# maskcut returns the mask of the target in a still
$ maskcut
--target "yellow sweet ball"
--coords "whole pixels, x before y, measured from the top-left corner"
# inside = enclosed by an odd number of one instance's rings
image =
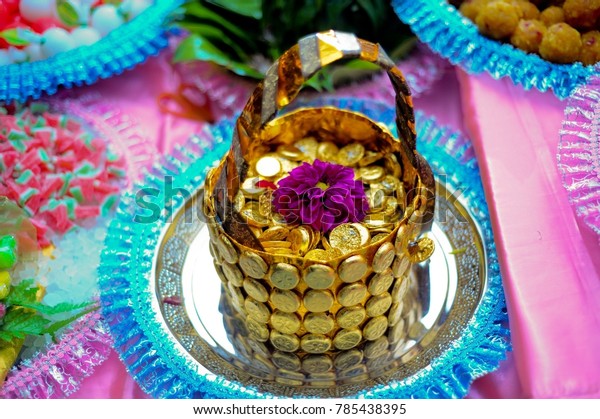
[[[578,29],[591,29],[595,27],[597,22],[600,17],[600,0],[566,0],[563,5],[563,8],[565,16],[565,22]]]
[[[517,7],[518,11],[519,17],[526,20],[538,19],[540,12],[536,5],[527,0],[512,0],[511,3]]]
[[[518,8],[513,4],[504,2],[500,0],[496,0],[485,5],[476,18],[476,24],[482,34],[489,36],[495,39],[503,39],[512,35],[519,22],[519,17]]]
[[[538,53],[540,45],[546,32],[546,27],[540,20],[521,20],[510,39],[512,45],[524,51],[531,53]]]
[[[582,46],[580,54],[580,60],[583,64],[588,65],[593,65],[600,61],[600,31],[594,30],[595,31],[590,31],[582,35]]]
[[[2,300],[7,297],[10,291],[11,282],[11,278],[9,272],[7,271],[0,271],[0,300]]]
[[[557,63],[571,63],[578,60],[582,45],[581,37],[578,31],[566,23],[557,23],[548,28],[543,38],[539,48],[539,54],[546,60]]]
[[[565,18],[564,12],[562,8],[557,6],[550,6],[544,10],[540,13],[539,20],[543,23],[548,27],[554,24],[564,22]]]
[[[485,5],[489,3],[494,0],[466,0],[459,6],[459,10],[463,16],[467,17],[471,21],[475,22],[478,15]]]

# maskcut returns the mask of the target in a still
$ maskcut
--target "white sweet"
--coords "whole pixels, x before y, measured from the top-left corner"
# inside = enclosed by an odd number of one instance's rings
[[[0,66],[4,65],[8,65],[13,63],[13,61],[8,51],[4,50],[0,50]]]
[[[92,13],[91,26],[95,28],[100,34],[103,37],[123,24],[124,20],[117,8],[114,5],[106,4],[95,9]]]
[[[55,0],[21,0],[19,4],[19,9],[20,13],[26,20],[31,21],[35,21],[41,18],[50,18],[55,16],[55,12],[56,8]]]
[[[43,55],[47,58],[55,55],[59,53],[73,49],[75,45],[71,36],[67,31],[61,28],[50,28],[45,31],[43,35],[42,50]]]
[[[25,48],[25,51],[29,59],[29,61],[36,61],[40,60],[44,58],[42,52],[41,45],[37,43],[32,43]]]
[[[76,47],[83,46],[88,46],[93,44],[101,38],[100,34],[96,28],[90,27],[78,27],[71,32],[71,38],[74,43]]]
[[[8,51],[11,58],[15,63],[19,63],[23,62],[27,60],[27,53],[23,50],[18,49],[14,47],[9,47]]]

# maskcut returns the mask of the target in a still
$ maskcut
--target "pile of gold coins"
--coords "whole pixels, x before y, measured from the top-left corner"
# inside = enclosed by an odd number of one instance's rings
[[[405,292],[401,304],[394,304],[394,309],[389,318],[390,332],[356,347],[331,353],[305,353],[288,351],[296,345],[286,340],[284,332],[279,335],[280,346],[276,348],[253,335],[252,327],[227,296],[227,292],[222,292],[220,306],[226,331],[238,356],[232,363],[258,377],[291,387],[306,386],[321,388],[333,388],[337,385],[360,383],[372,378],[377,378],[394,369],[401,363],[412,356],[409,343],[418,336],[421,314],[421,305],[419,301],[417,284],[415,279],[404,283],[395,293]],[[322,332],[333,326],[333,320],[327,321],[325,316],[309,315],[305,320],[305,327],[310,330]],[[293,316],[281,312],[273,315],[273,322],[278,330],[286,327],[291,332],[289,320]],[[342,325],[354,323],[359,316],[356,309],[340,313],[339,320]],[[356,332],[346,330],[345,335],[350,336]],[[320,342],[315,342],[315,348]]]
[[[359,143],[350,144],[340,148],[332,142],[319,142],[314,138],[304,138],[291,145],[280,145],[275,152],[260,156],[256,161],[252,162],[247,176],[234,200],[234,207],[246,220],[252,230],[267,252],[274,254],[301,256],[313,260],[329,260],[350,253],[387,237],[401,217],[406,206],[406,195],[400,178],[401,167],[394,154],[385,155],[381,153],[367,150]],[[355,178],[363,182],[370,210],[363,222],[343,224],[336,227],[328,234],[324,234],[306,225],[289,225],[283,217],[272,209],[272,190],[262,184],[266,180],[275,186],[279,180],[287,176],[289,172],[304,162],[312,163],[315,159],[354,168]]]

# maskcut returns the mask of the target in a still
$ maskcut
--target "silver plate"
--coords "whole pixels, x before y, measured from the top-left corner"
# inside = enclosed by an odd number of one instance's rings
[[[279,395],[337,397],[348,396],[375,386],[397,380],[404,380],[426,367],[458,338],[475,312],[487,288],[486,252],[479,226],[458,195],[446,185],[437,182],[437,199],[435,220],[430,237],[435,241],[436,249],[430,260],[415,266],[412,273],[416,291],[420,299],[423,318],[409,329],[409,337],[404,346],[395,350],[386,364],[370,371],[365,365],[366,374],[331,385],[308,383],[302,386],[290,385],[284,380],[256,369],[234,348],[224,325],[224,319],[219,307],[221,282],[214,268],[209,249],[209,236],[204,224],[198,218],[197,195],[188,201],[163,233],[156,250],[151,285],[156,313],[170,334],[179,342],[181,355],[193,361],[199,374],[206,375],[214,374],[232,382],[254,387],[259,391]]]

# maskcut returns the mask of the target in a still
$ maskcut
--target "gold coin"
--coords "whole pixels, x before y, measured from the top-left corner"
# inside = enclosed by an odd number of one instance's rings
[[[229,239],[224,235],[220,235],[215,242],[218,252],[225,261],[232,264],[236,263],[238,259],[238,255],[236,250]]]
[[[223,271],[222,266],[219,264],[218,264],[216,260],[213,260],[213,266],[214,264],[215,271],[219,277],[219,278],[223,284],[227,284],[228,283],[228,279],[225,275]]]
[[[366,306],[366,311],[368,316],[372,317],[376,317],[385,313],[390,307],[392,303],[392,298],[390,294],[386,292],[386,293],[377,296],[373,296],[367,301]]]
[[[352,283],[354,284],[347,285],[340,289],[337,296],[339,302],[342,306],[347,307],[353,306],[359,304],[363,302],[367,294],[367,288],[364,284],[360,283]]]
[[[268,297],[269,295],[265,287],[259,282],[251,278],[246,278],[243,282],[243,286],[244,290],[248,293],[248,295],[252,297],[256,300],[260,302],[264,302],[268,301]]]
[[[407,251],[408,243],[414,238],[413,234],[414,229],[412,225],[406,224],[408,225],[402,225],[399,229],[396,238],[395,244],[395,248],[396,254],[401,255],[405,255]]]
[[[391,266],[392,263],[395,256],[395,250],[393,245],[389,242],[382,244],[374,255],[372,264],[374,272],[378,273],[382,272]]]
[[[408,250],[408,258],[414,263],[419,263],[424,261],[428,259],[433,253],[435,249],[435,243],[430,237],[424,237],[420,239],[413,245],[409,245]]]
[[[365,339],[370,340],[374,340],[378,338],[383,335],[386,331],[388,327],[388,319],[384,316],[375,317],[368,321],[364,327],[363,332]]]
[[[261,242],[270,241],[281,241],[286,239],[289,233],[289,229],[282,226],[272,226],[267,229],[260,235],[259,239]],[[291,248],[291,243],[290,246]]]
[[[395,154],[388,153],[384,157],[384,165],[385,171],[395,178],[400,179],[402,174],[402,170],[397,158]]]
[[[366,274],[369,268],[368,264],[364,257],[359,255],[355,255],[350,257],[345,260],[339,265],[338,272],[341,280],[345,282],[350,283],[358,281],[363,278]]]
[[[343,379],[347,383],[358,383],[362,381],[366,378],[367,368],[365,364],[360,364],[343,371],[338,374],[338,379]]]
[[[378,295],[382,294],[388,290],[394,281],[394,277],[391,269],[389,268],[381,272],[374,274],[370,280],[368,284],[368,290],[371,295]]]
[[[249,339],[247,342],[248,346],[256,353],[262,356],[267,358],[270,357],[270,352],[266,345],[264,343]]]
[[[388,340],[384,335],[372,341],[367,342],[364,348],[364,353],[365,357],[371,359],[379,357],[387,351],[389,344]]]
[[[231,264],[224,262],[222,266],[223,274],[224,272],[225,277],[235,285],[239,287],[242,286],[244,277],[237,265]]]
[[[394,277],[398,278],[402,277],[406,275],[410,267],[411,262],[407,257],[397,256],[396,257],[392,265],[392,272]]]
[[[313,374],[318,374],[325,373],[331,370],[333,366],[333,363],[330,357],[326,355],[307,355],[302,361],[302,370],[308,373]]]
[[[305,255],[305,253],[309,251],[310,245],[311,245],[312,237],[309,227],[303,226],[299,226],[291,231],[288,236],[288,240],[291,244],[291,249],[295,252],[301,255]]]
[[[257,197],[265,191],[265,188],[256,186],[261,179],[257,177],[250,177],[245,179],[240,187],[240,189],[245,196],[250,198]]]
[[[304,326],[307,331],[311,333],[324,335],[330,332],[334,328],[335,324],[333,318],[324,313],[308,313],[304,319]]]
[[[250,230],[251,230],[255,237],[259,237],[262,233],[263,229],[259,227],[251,226],[249,225]]]
[[[399,302],[394,302],[392,305],[388,314],[388,321],[390,326],[395,326],[398,322],[402,320],[403,302],[401,301]]]
[[[244,273],[248,276],[253,278],[260,279],[264,278],[268,270],[268,267],[266,263],[258,254],[248,251],[244,251],[240,256],[239,261],[239,265]]]
[[[354,143],[346,146],[340,149],[337,160],[340,164],[349,167],[356,165],[363,157],[365,152],[365,150],[361,143]]]
[[[359,223],[352,223],[352,224],[358,232],[360,237],[360,243],[361,247],[363,247],[369,244],[371,239],[371,235],[369,231],[363,224]]]
[[[358,179],[365,183],[369,184],[377,182],[381,180],[385,175],[385,171],[381,166],[369,166],[360,168],[356,170],[356,174]]]
[[[379,160],[383,157],[383,153],[375,152],[376,151],[366,150],[364,156],[359,162],[359,166],[362,167],[368,166],[374,163]]]
[[[271,323],[274,328],[281,332],[285,334],[292,334],[296,333],[299,329],[301,325],[300,321],[295,313],[290,313],[276,310],[271,316]]]
[[[286,255],[291,257],[292,256],[296,256],[296,255],[291,249],[285,248],[277,248],[265,247],[264,250],[267,253],[275,255]]]
[[[310,290],[305,294],[303,302],[306,309],[312,312],[318,312],[316,313],[324,312],[330,309],[333,304],[334,300],[333,296],[329,291],[321,290]]]
[[[321,232],[317,230],[311,228],[310,230],[311,234],[311,243],[309,249],[313,249],[317,247],[321,241]]]
[[[315,373],[309,374],[309,385],[314,387],[325,388],[330,388],[335,387],[336,383],[335,378],[336,380],[336,374],[333,372],[326,372],[324,373]]]
[[[391,175],[386,175],[381,181],[378,185],[388,194],[392,194],[397,191],[397,189],[401,187],[402,185],[401,181],[397,178]]]
[[[405,321],[403,319],[390,328],[388,335],[388,339],[391,344],[396,344],[399,342],[404,341],[407,336],[406,325]]]
[[[348,253],[361,248],[361,235],[355,225],[351,224],[341,224],[332,230],[329,235],[329,243],[332,247],[340,250],[344,254]]]
[[[385,194],[383,190],[379,189],[371,188],[364,192],[366,197],[369,205],[369,213],[375,213],[385,210]]]
[[[292,291],[275,289],[271,294],[271,300],[274,306],[278,309],[285,312],[289,313],[293,313],[297,311],[300,307],[301,301],[297,294]]]
[[[261,323],[267,323],[271,315],[269,308],[263,303],[258,301],[251,297],[246,298],[244,306],[247,312],[249,317]]]
[[[353,328],[359,326],[363,322],[366,317],[366,313],[365,309],[361,306],[356,306],[352,307],[345,307],[340,310],[336,313],[336,319],[340,327],[345,328]]]
[[[300,384],[298,385],[302,385],[305,378],[304,374],[300,372],[290,370],[286,369],[280,369],[277,373],[277,374],[280,378],[284,378],[289,380],[293,380],[296,382],[300,382]],[[293,385],[297,385],[299,384],[295,384]]]
[[[386,197],[384,204],[384,214],[389,215],[393,215],[400,210],[399,204],[397,199],[393,197]]]
[[[265,215],[263,210],[260,205],[258,201],[250,201],[243,207],[240,213],[246,220],[250,226],[259,227],[265,227],[269,225],[269,219]]]
[[[270,279],[273,285],[278,288],[286,290],[293,289],[299,283],[300,279],[300,275],[297,268],[295,266],[285,263],[278,263],[273,266],[271,274]]]
[[[395,283],[391,293],[393,302],[399,302],[403,300],[409,288],[410,282],[407,278],[398,278]]]
[[[235,308],[239,307],[243,307],[245,300],[244,296],[239,288],[234,285],[230,282],[227,287],[230,293],[232,302]]]
[[[362,339],[362,334],[360,330],[356,329],[341,329],[336,335],[333,340],[333,344],[337,349],[342,350],[348,350],[358,345]]]
[[[266,325],[259,322],[250,317],[246,317],[246,325],[251,337],[258,341],[263,342],[267,341],[269,337],[269,331]]]
[[[301,367],[301,362],[298,356],[294,354],[288,352],[274,351],[272,358],[272,361],[275,366],[279,368],[291,371],[298,371]]]
[[[354,367],[358,365],[362,362],[363,358],[363,352],[357,349],[353,349],[341,352],[336,356],[334,360],[334,364],[335,368],[339,371],[344,371]]]
[[[258,207],[259,214],[266,219],[270,226],[270,220],[271,216],[274,211],[272,201],[273,203],[273,191],[269,189],[259,196]],[[261,219],[256,222],[262,222],[262,219]],[[266,227],[261,225],[258,227]]]
[[[284,334],[276,330],[272,330],[270,336],[270,340],[274,347],[279,350],[285,352],[293,352],[297,351],[300,345],[300,341],[298,337],[294,335],[290,334]]]
[[[245,199],[244,195],[241,190],[239,191],[238,191],[234,198],[234,202],[233,203],[235,211],[240,212],[245,205]]]
[[[274,366],[268,358],[269,357],[264,357],[258,354],[255,354],[254,357],[252,364],[258,369],[264,372],[271,373],[273,373],[275,370]]]
[[[304,155],[312,160],[316,159],[318,147],[318,143],[314,137],[308,137],[303,139],[299,140],[294,143],[294,146],[302,151]]]
[[[316,264],[310,266],[304,270],[304,280],[309,287],[315,289],[326,289],[330,287],[334,282],[335,278],[335,271],[331,267],[324,265]]]
[[[307,259],[316,261],[321,262],[326,262],[337,257],[335,251],[340,252],[341,256],[341,251],[333,248],[329,250],[318,249],[314,249],[307,252],[304,257]]]
[[[280,173],[282,168],[280,162],[275,156],[265,155],[256,161],[255,169],[258,175],[268,178],[276,176]]]
[[[393,222],[391,217],[386,215],[380,212],[378,213],[371,213],[367,214],[363,222],[367,228],[371,229],[375,229],[393,226]]]
[[[328,241],[326,236],[323,235],[321,239],[321,243],[324,250],[330,250],[331,248],[331,246]]]
[[[323,142],[318,144],[317,151],[317,158],[323,161],[328,162],[337,162],[337,155],[339,151],[337,145],[332,142],[326,141],[328,142]]]
[[[295,161],[299,161],[303,159],[304,155],[302,151],[298,148],[294,146],[288,145],[280,145],[277,149],[277,153],[283,157]]]
[[[301,338],[300,346],[305,352],[313,354],[318,354],[326,352],[330,349],[332,344],[331,339],[324,335],[314,334],[306,334]]]
[[[275,380],[274,381],[279,384],[290,387],[299,387],[303,385],[304,381],[302,380],[292,379],[284,377],[279,376],[275,376]]]

